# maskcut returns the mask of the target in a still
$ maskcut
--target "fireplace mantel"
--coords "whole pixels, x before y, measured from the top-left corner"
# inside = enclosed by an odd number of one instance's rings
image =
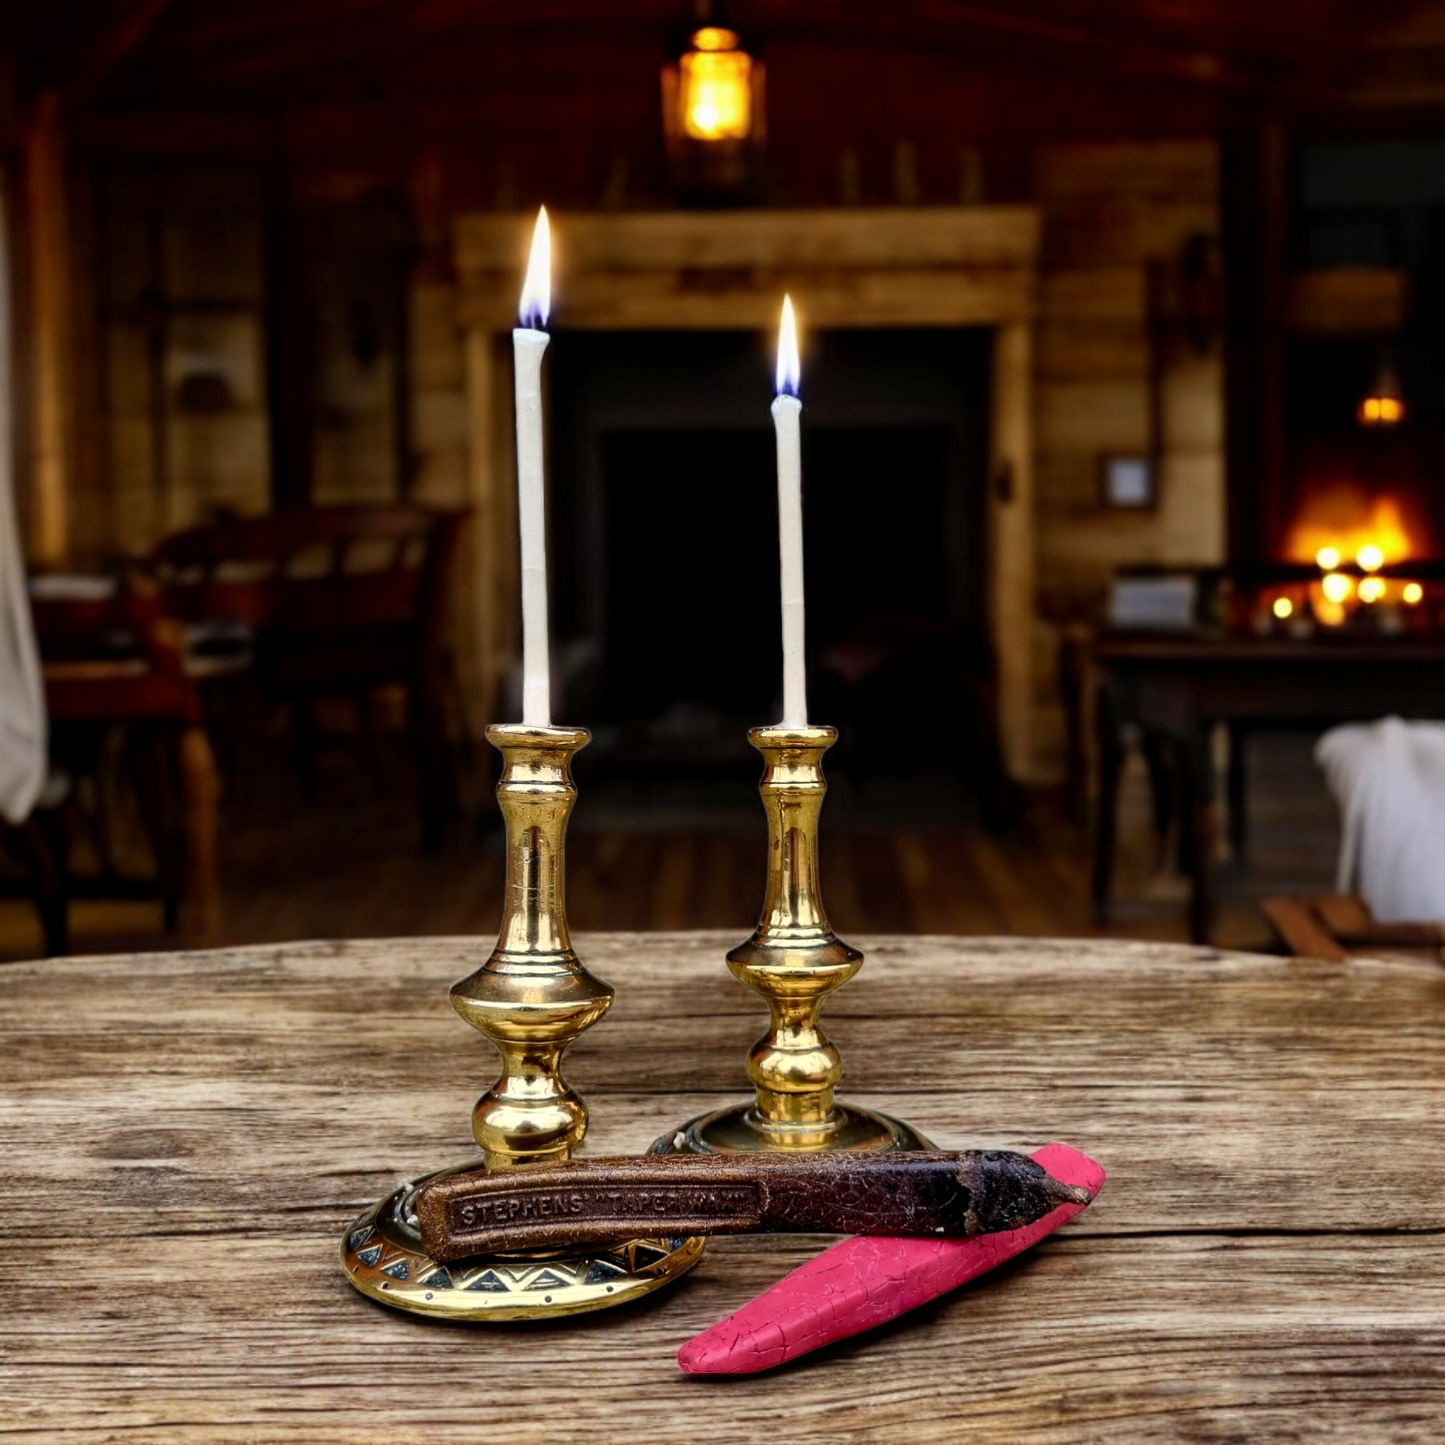
[[[562,215],[553,217],[558,330],[773,330],[782,292],[792,292],[806,327],[987,327],[993,330],[988,594],[999,677],[1000,726],[1010,772],[1023,781],[1033,776],[1032,727],[1034,585],[1031,364],[1040,222],[1038,211],[1024,207],[913,208],[883,210],[686,212]],[[458,318],[467,336],[472,557],[466,675],[483,718],[495,717],[500,683],[516,637],[514,456],[505,341],[514,323],[532,216],[463,216],[457,223]]]
[[[781,293],[792,291],[809,326],[999,326],[1031,317],[1040,219],[1031,207],[977,207],[828,211],[686,212],[561,216],[554,219],[559,326],[607,330],[775,328]],[[465,217],[458,222],[456,253],[463,325],[491,330],[511,329],[533,218]]]

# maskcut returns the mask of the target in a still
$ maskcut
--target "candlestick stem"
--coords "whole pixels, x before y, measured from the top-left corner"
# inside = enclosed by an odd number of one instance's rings
[[[579,1095],[560,1078],[561,1056],[570,1043],[605,1013],[613,1001],[613,989],[587,972],[570,945],[565,914],[562,861],[565,832],[577,793],[570,774],[571,757],[590,740],[585,729],[529,728],[525,725],[493,725],[487,735],[506,760],[497,795],[507,828],[508,856],[504,913],[496,947],[486,963],[451,989],[452,1005],[467,1022],[493,1040],[503,1057],[502,1077],[475,1105],[472,1128],[490,1169],[565,1159],[586,1133],[587,1111]]]
[[[768,822],[769,866],[762,916],[752,938],[726,955],[732,974],[768,1001],[771,1027],[749,1052],[747,1070],[756,1090],[756,1101],[701,1116],[655,1142],[653,1152],[753,1150],[815,1151],[930,1148],[926,1140],[906,1123],[834,1098],[843,1071],[840,1055],[821,1027],[819,1015],[826,997],[858,973],[864,954],[838,938],[828,923],[821,900],[818,863],[818,821],[826,789],[820,760],[837,737],[833,727],[777,727],[753,728],[748,737],[764,756],[765,766],[760,789]]]

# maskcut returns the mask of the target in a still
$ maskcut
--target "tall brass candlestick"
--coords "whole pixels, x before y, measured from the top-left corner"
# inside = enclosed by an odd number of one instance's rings
[[[607,1011],[613,1001],[613,988],[587,972],[570,945],[564,907],[564,832],[577,795],[570,771],[571,758],[591,737],[584,729],[503,724],[488,729],[488,737],[505,758],[497,793],[507,828],[508,862],[504,915],[496,947],[484,964],[450,990],[453,1006],[464,1019],[494,1042],[502,1055],[502,1077],[476,1102],[472,1128],[488,1169],[506,1170],[565,1160],[583,1139],[587,1125],[587,1105],[560,1075],[561,1058],[568,1045]],[[639,1238],[615,1247],[467,1258],[443,1265],[425,1253],[411,1204],[420,1180],[404,1186],[363,1213],[345,1233],[340,1251],[346,1275],[363,1294],[400,1309],[461,1319],[497,1321],[545,1317],[600,1308],[632,1299],[676,1278],[699,1260],[703,1238]],[[477,1167],[473,1159],[454,1166],[443,1174]]]
[[[821,900],[818,865],[818,821],[826,790],[821,758],[838,736],[832,727],[783,725],[751,729],[749,739],[766,760],[760,788],[768,823],[769,863],[763,912],[753,936],[726,956],[732,974],[768,1001],[772,1026],[750,1051],[746,1070],[756,1089],[755,1100],[700,1116],[653,1144],[653,1152],[756,1150],[814,1151],[827,1150],[927,1149],[933,1146],[907,1123],[834,1098],[843,1071],[840,1054],[821,1028],[819,1017],[825,998],[855,975],[863,963],[863,954],[837,937],[827,922]]]

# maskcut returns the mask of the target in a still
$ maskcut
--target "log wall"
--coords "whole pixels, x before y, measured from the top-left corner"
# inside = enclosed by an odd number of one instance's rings
[[[1105,454],[1147,454],[1150,444],[1150,348],[1147,309],[1147,264],[1172,261],[1194,234],[1217,235],[1219,227],[1219,155],[1212,140],[1047,146],[1035,156],[1034,188],[1045,222],[1035,363],[1037,597],[1035,759],[1041,777],[1062,772],[1063,722],[1057,683],[1057,638],[1062,625],[1099,614],[1113,569],[1133,563],[1206,564],[1224,560],[1225,496],[1221,351],[1217,342],[1200,354],[1185,343],[1170,342],[1161,357],[1163,386],[1157,509],[1132,513],[1101,507],[1100,464]]]
[[[1212,141],[1050,145],[1034,152],[1031,188],[1045,222],[1032,350],[1035,498],[1032,555],[1038,581],[1033,616],[1017,622],[1031,633],[1033,692],[1029,778],[1045,781],[1060,773],[1064,737],[1055,663],[1059,628],[1098,611],[1113,567],[1138,562],[1197,563],[1221,560],[1224,548],[1221,365],[1217,347],[1202,354],[1170,346],[1163,367],[1162,471],[1158,509],[1136,514],[1105,511],[1099,504],[1099,461],[1107,453],[1142,453],[1149,447],[1149,348],[1146,309],[1147,265],[1174,258],[1191,235],[1218,231],[1218,148]],[[120,303],[145,288],[106,280],[105,385],[111,532],[94,550],[143,551],[168,530],[204,517],[215,504],[260,511],[269,497],[259,310],[262,259],[251,216],[227,215],[217,234],[195,232],[183,194],[168,197],[180,218],[163,231],[167,295],[242,302],[231,315],[172,315],[169,333],[196,331],[203,346],[235,357],[236,395],[224,415],[192,417],[164,407],[168,446],[159,493],[154,451],[158,414],[147,373],[146,327],[155,321]],[[410,286],[406,342],[410,389],[411,496],[441,506],[473,502],[469,455],[466,345],[456,284],[450,269],[451,221],[444,199],[419,184],[414,196],[423,255]],[[126,222],[123,198],[111,198],[110,226],[123,222],[135,232],[132,247],[107,260],[110,271],[146,266],[144,217],[154,198],[134,198],[135,220]],[[470,567],[462,567],[456,585],[458,623],[478,615]],[[329,473],[324,500],[346,500],[345,475]],[[374,486],[358,474],[356,500],[372,499]],[[476,538],[470,548],[490,548],[496,539]],[[229,188],[233,211],[243,192]],[[485,689],[468,688],[476,704]]]

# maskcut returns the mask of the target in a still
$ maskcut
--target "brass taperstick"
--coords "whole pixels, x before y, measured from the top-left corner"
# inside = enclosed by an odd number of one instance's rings
[[[732,974],[768,1001],[772,1026],[750,1051],[747,1068],[756,1089],[756,1100],[699,1117],[654,1143],[653,1152],[735,1150],[929,1149],[933,1146],[910,1126],[881,1113],[836,1100],[834,1091],[843,1074],[840,1054],[821,1028],[819,1016],[826,997],[858,973],[864,954],[838,938],[829,925],[822,906],[818,866],[818,822],[826,790],[821,758],[838,736],[831,726],[775,726],[752,728],[748,737],[766,760],[760,788],[768,826],[770,860],[762,915],[752,938],[726,955]]]
[[[564,1160],[581,1141],[587,1126],[586,1105],[560,1075],[561,1056],[570,1043],[602,1016],[613,1003],[614,989],[585,970],[569,943],[564,902],[563,851],[566,826],[577,794],[570,772],[571,757],[591,739],[586,729],[493,725],[486,734],[506,760],[497,791],[509,842],[504,912],[497,945],[486,963],[451,989],[451,1002],[459,1015],[498,1045],[503,1063],[502,1077],[478,1100],[473,1113],[473,1131],[489,1169]]]
[[[507,832],[506,896],[498,942],[484,964],[451,988],[451,1004],[464,1019],[494,1042],[502,1055],[502,1075],[473,1108],[473,1131],[489,1171],[565,1162],[587,1132],[587,1107],[560,1075],[561,1056],[572,1041],[605,1014],[613,1000],[613,987],[589,974],[570,946],[564,907],[564,849],[566,828],[576,797],[570,759],[591,737],[581,728],[495,725],[486,734],[505,759],[497,793]],[[703,1237],[637,1238],[605,1248],[593,1245],[535,1255],[513,1253],[440,1262],[426,1253],[415,1218],[414,1199],[422,1184],[477,1167],[474,1159],[403,1186],[362,1214],[345,1234],[340,1255],[348,1277],[361,1292],[395,1308],[468,1320],[525,1320],[600,1308],[638,1297],[679,1276],[701,1258]]]

